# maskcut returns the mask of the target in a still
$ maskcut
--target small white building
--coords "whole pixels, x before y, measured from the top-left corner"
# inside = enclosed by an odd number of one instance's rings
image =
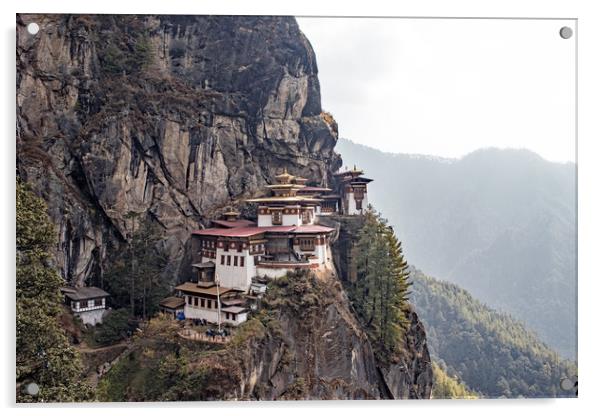
[[[244,304],[244,299],[240,298],[241,291],[230,288],[219,286],[213,283],[207,282],[186,282],[176,287],[176,288],[184,302],[183,309],[185,318],[203,320],[215,324],[220,323],[236,326],[247,320],[247,315],[248,311]]]
[[[185,300],[183,298],[174,296],[169,297],[164,299],[159,303],[159,308],[162,313],[169,315],[174,318],[178,318],[179,315],[184,313]]]
[[[80,288],[64,287],[61,290],[65,297],[65,302],[70,308],[74,315],[79,317],[85,325],[95,325],[102,322],[103,317],[106,310],[106,300],[110,295],[102,289],[95,287],[84,287]]]

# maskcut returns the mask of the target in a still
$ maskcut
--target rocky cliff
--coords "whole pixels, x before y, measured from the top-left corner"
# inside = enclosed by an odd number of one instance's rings
[[[66,280],[78,285],[100,274],[110,261],[110,248],[123,247],[145,218],[155,221],[165,229],[165,246],[184,272],[190,231],[204,225],[231,204],[243,208],[242,199],[258,194],[283,167],[319,185],[328,185],[342,161],[334,151],[338,128],[330,115],[322,112],[315,56],[293,18],[201,16],[108,16],[18,15],[17,24],[17,174],[45,199],[58,234],[57,264]],[[171,345],[163,335],[151,334],[142,341],[156,344],[158,363],[141,362],[135,357],[116,366],[105,382],[106,390],[123,394],[126,382],[129,397],[106,395],[117,400],[160,400],[318,398],[429,398],[432,381],[424,331],[415,313],[404,344],[407,356],[386,368],[378,367],[365,333],[353,315],[337,274],[276,283],[266,309],[270,315],[254,317],[243,331],[257,331],[215,354],[203,354],[179,340]],[[143,377],[155,365],[168,365],[169,345],[189,350],[192,365],[176,372],[181,382],[153,396],[146,390],[136,397],[135,387]],[[39,23],[40,32],[32,36],[25,28],[29,22]],[[111,391],[111,374],[119,384]],[[346,280],[347,269],[340,274]]]
[[[411,399],[429,398],[433,382],[424,330],[414,313],[411,317],[412,322],[402,347],[405,357],[386,367],[377,365],[372,347],[364,331],[349,308],[349,301],[335,272],[317,275],[300,272],[271,282],[266,296],[261,303],[261,309],[238,329],[227,344],[211,344],[183,339],[176,335],[181,329],[172,319],[157,318],[151,321],[129,347],[129,352],[119,360],[101,380],[99,390],[99,399],[103,401],[155,401],[172,400],[187,401],[210,400],[290,400]]]
[[[341,160],[333,150],[337,139],[337,125],[322,113],[317,68],[312,48],[293,18],[264,17],[17,15],[17,174],[46,199],[59,236],[56,258],[65,279],[78,284],[101,271],[107,261],[107,247],[119,247],[148,215],[165,229],[165,244],[174,259],[182,259],[190,232],[226,206],[257,193],[284,166],[318,184],[326,184]],[[32,21],[41,27],[36,35],[29,34],[25,26]]]

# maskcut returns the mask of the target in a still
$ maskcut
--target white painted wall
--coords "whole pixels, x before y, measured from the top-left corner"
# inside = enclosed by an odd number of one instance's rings
[[[102,323],[103,316],[105,312],[104,308],[100,309],[97,309],[74,313],[76,317],[77,315],[81,319],[84,324],[93,326],[99,323]]]
[[[265,227],[272,226],[272,219],[271,215],[268,215],[264,214],[262,215],[258,215],[258,227]]]
[[[253,256],[249,254],[249,250],[246,249],[239,252],[235,250],[237,249],[226,251],[222,248],[216,248],[216,259],[211,259],[204,257],[202,258],[202,262],[211,260],[215,262],[216,266],[215,271],[220,280],[220,285],[226,287],[247,291],[251,283],[251,279],[256,275],[256,268],[254,264]],[[244,257],[244,266],[234,266],[234,256],[238,256],[240,262],[240,256]],[[230,256],[232,257],[230,266],[227,265],[227,259],[224,265],[221,264],[221,255]]]
[[[286,226],[295,225],[293,226],[298,226],[302,224],[302,220],[299,214],[283,214],[282,217],[282,225]]]
[[[369,204],[367,192],[365,194],[364,192],[364,197],[362,203],[362,210],[357,210],[356,208],[356,204],[353,192],[349,193],[346,193],[346,196],[348,203],[349,210],[348,215],[358,215],[362,214],[363,211],[367,209],[368,204]]]
[[[184,314],[186,319],[204,319],[213,324],[217,324],[218,320],[218,309],[210,309],[198,307],[193,306],[186,303],[184,309]],[[244,312],[236,315],[236,320],[226,319],[226,314],[222,311],[220,320],[222,324],[227,323],[231,324],[236,326],[246,321],[248,317],[248,313]]]

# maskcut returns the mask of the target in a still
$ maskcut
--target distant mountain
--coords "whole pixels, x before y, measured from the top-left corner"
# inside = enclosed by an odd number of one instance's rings
[[[574,366],[540,341],[537,336],[507,314],[501,314],[487,307],[458,286],[448,282],[444,282],[425,276],[422,272],[412,269],[413,292],[411,300],[425,325],[431,357],[449,374],[462,381],[470,389],[485,397],[573,397],[575,392],[560,390],[560,379],[574,374]],[[438,390],[435,382],[435,392],[440,390],[453,396],[470,395],[470,391],[444,380]]]
[[[479,299],[524,321],[541,336],[543,340],[568,358],[576,359],[576,224],[575,165],[548,162],[530,151],[487,149],[476,151],[460,159],[445,159],[427,156],[385,153],[341,138],[336,148],[348,165],[358,164],[374,181],[369,188],[369,199],[390,221],[404,245],[404,251],[409,261],[428,273],[459,284]]]

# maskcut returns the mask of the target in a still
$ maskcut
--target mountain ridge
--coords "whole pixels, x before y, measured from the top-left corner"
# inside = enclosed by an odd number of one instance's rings
[[[347,164],[355,164],[366,171],[374,181],[370,189],[369,198],[395,228],[409,260],[427,273],[459,285],[490,306],[510,313],[536,331],[544,341],[569,358],[576,357],[576,166],[571,162],[565,163],[549,162],[530,151],[489,149],[474,152],[464,158],[451,161],[397,154],[393,156],[341,138],[336,146]]]

